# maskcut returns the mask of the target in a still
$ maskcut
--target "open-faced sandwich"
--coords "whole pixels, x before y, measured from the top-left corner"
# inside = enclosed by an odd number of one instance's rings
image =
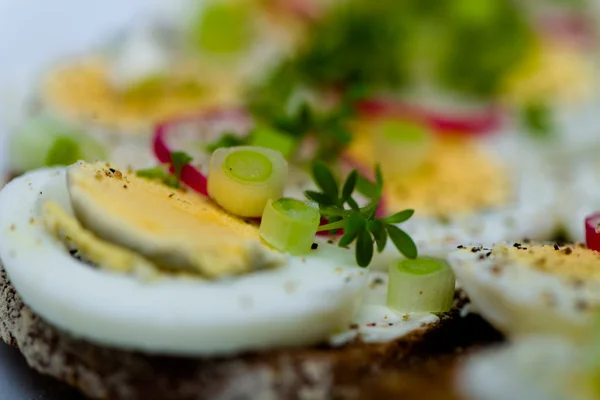
[[[314,177],[320,189],[308,195],[330,199],[329,206],[282,197],[288,166],[281,153],[261,147],[245,146],[217,150],[212,156],[207,188],[210,198],[180,185],[181,154],[173,154],[175,173],[155,181],[104,163],[89,164],[81,161],[70,166],[36,170],[13,180],[0,193],[0,256],[2,267],[0,315],[3,340],[18,347],[32,367],[75,386],[92,398],[175,398],[179,399],[296,398],[332,398],[360,393],[362,381],[370,378],[388,361],[425,351],[428,341],[439,337],[435,332],[456,323],[459,311],[465,301],[455,296],[455,275],[443,260],[417,257],[417,247],[398,225],[413,214],[410,209],[386,218],[375,217],[377,201],[355,209],[356,171],[340,186],[324,163],[314,165]],[[343,244],[315,236],[317,230],[332,230],[344,227]],[[387,241],[398,250],[390,259],[378,254]],[[320,226],[322,215],[340,215],[339,221]],[[370,273],[368,267],[378,266],[386,272]],[[381,173],[376,184],[381,191]]]
[[[589,235],[588,247],[582,244],[569,245],[525,243],[498,244],[490,248],[473,248],[460,250],[450,255],[449,261],[461,286],[471,299],[471,310],[478,313],[506,335],[508,342],[500,346],[474,354],[461,365],[457,374],[457,387],[464,398],[472,400],[495,399],[583,400],[600,398],[598,351],[598,320],[600,308],[600,260],[598,232]]]

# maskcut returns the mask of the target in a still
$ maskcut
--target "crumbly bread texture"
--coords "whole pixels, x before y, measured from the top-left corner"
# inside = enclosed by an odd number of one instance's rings
[[[308,349],[288,349],[216,359],[189,358],[149,355],[98,346],[72,336],[48,324],[25,305],[10,283],[4,269],[0,266],[0,335],[5,342],[19,349],[31,367],[75,387],[89,397],[96,399],[202,399],[225,400],[260,399],[366,399],[374,398],[431,399],[457,399],[451,388],[452,366],[456,360],[457,350],[474,343],[498,340],[499,336],[480,320],[459,317],[460,309],[466,301],[458,295],[454,310],[442,318],[440,323],[392,342],[381,344],[353,343],[335,350],[326,346]]]

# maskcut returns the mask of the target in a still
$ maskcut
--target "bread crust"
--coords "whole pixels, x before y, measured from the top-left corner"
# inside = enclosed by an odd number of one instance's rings
[[[177,399],[181,400],[302,399],[338,399],[371,398],[375,393],[398,396],[405,399],[424,398],[455,399],[449,387],[450,375],[443,375],[444,385],[427,385],[422,377],[408,371],[393,371],[387,367],[416,354],[428,340],[437,340],[459,319],[458,312],[465,300],[458,299],[455,309],[438,322],[395,341],[379,344],[352,343],[340,348],[324,346],[307,349],[289,349],[242,355],[235,357],[206,359],[150,355],[99,346],[77,338],[50,325],[25,305],[11,284],[4,270],[0,264],[0,336],[7,343],[18,348],[32,368],[77,388],[87,396],[96,399]],[[432,390],[439,394],[423,397],[424,393]]]

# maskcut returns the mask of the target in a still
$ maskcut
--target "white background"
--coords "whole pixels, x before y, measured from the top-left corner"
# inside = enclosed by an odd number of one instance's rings
[[[39,70],[59,56],[78,53],[110,36],[119,30],[124,28],[160,0],[0,0],[0,169],[4,165],[5,153],[6,122],[15,96],[29,82],[34,79]]]

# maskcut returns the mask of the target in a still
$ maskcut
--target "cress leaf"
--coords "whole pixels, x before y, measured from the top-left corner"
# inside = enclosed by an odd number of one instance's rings
[[[176,179],[179,181],[183,167],[190,163],[194,159],[186,153],[181,151],[171,152],[171,161]]]
[[[406,221],[412,217],[415,211],[411,209],[407,209],[399,212],[388,217],[384,218],[384,222],[392,224],[397,223],[401,223]]]
[[[329,197],[322,193],[313,191],[305,191],[305,196],[309,199],[318,203],[319,207],[324,207],[331,206],[335,205],[335,202]]]
[[[323,194],[329,198],[335,204],[338,200],[338,185],[333,175],[329,169],[324,163],[320,161],[316,161],[313,165],[313,176],[317,184],[323,192]]]
[[[359,174],[357,181],[356,189],[362,194],[370,198],[375,198],[378,193],[377,185],[372,182],[366,178]]]
[[[153,179],[163,180],[168,174],[167,169],[163,166],[159,166],[151,168],[147,169],[144,169],[136,171],[136,176],[148,179]]]
[[[237,146],[241,146],[249,143],[249,137],[241,137],[238,135],[230,133],[225,133],[218,139],[210,143],[205,146],[205,150],[210,153],[211,153],[220,148],[232,147]]]
[[[358,176],[358,174],[357,170],[353,170],[349,175],[346,180],[343,187],[342,192],[341,203],[343,204],[349,199],[353,192],[355,188]]]
[[[380,252],[384,249],[387,242],[387,235],[385,229],[384,223],[379,219],[375,219],[367,222],[367,226],[368,230],[372,233],[376,243],[377,247],[377,251]]]
[[[357,263],[360,267],[367,267],[370,263],[372,259],[373,255],[373,242],[370,234],[368,230],[364,229],[359,232],[357,239],[356,247],[355,251]]]
[[[392,241],[398,250],[406,257],[411,259],[415,259],[418,255],[418,251],[416,246],[414,242],[410,236],[405,232],[399,228],[394,225],[386,224],[385,226],[389,236]]]
[[[381,165],[377,164],[375,169],[376,185],[377,189],[377,193],[379,196],[382,192],[383,186],[383,178],[380,166]]]
[[[360,209],[360,208],[357,202],[351,197],[349,197],[346,201],[354,211],[359,211]]]
[[[342,247],[349,245],[358,236],[359,232],[365,229],[365,225],[366,221],[362,215],[358,214],[354,214],[347,218],[344,228],[344,234],[339,243],[339,246]]]

